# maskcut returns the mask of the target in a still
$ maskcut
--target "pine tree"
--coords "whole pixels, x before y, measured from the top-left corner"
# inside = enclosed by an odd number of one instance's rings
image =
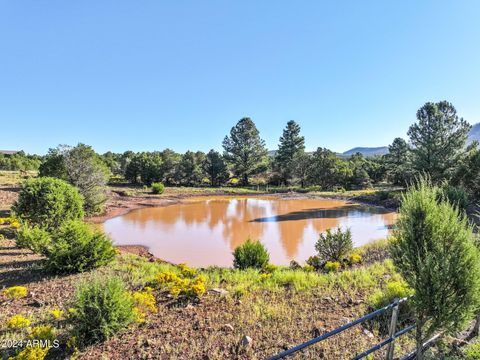
[[[208,153],[202,165],[204,171],[209,178],[211,186],[219,186],[223,184],[227,180],[229,176],[227,165],[224,160],[220,153],[212,149]]]
[[[259,132],[254,123],[250,118],[246,117],[241,119],[230,131],[230,137],[226,136],[223,142],[224,152],[224,157],[231,165],[234,174],[239,177],[243,185],[248,185],[250,176],[258,173],[266,168],[266,161],[267,151],[264,140],[260,139]]]
[[[295,158],[300,154],[305,152],[305,140],[303,136],[300,136],[300,127],[294,120],[290,120],[287,124],[286,128],[283,130],[283,134],[279,140],[279,147],[275,156],[274,165],[275,172],[277,173],[281,182],[288,185],[294,175],[295,163]]]
[[[407,143],[404,139],[400,138],[395,138],[391,145],[390,144],[388,148],[389,152],[384,156],[388,179],[394,184],[399,185],[406,185],[409,181],[412,175],[411,172],[411,152],[409,147]]]
[[[437,184],[446,179],[450,179],[454,171],[458,159],[461,155],[465,146],[469,131],[471,127],[464,119],[457,116],[456,110],[452,104],[445,101],[435,103],[428,102],[423,107],[418,110],[417,115],[418,123],[413,124],[408,131],[412,147],[414,169],[420,173],[426,172],[435,184]]]

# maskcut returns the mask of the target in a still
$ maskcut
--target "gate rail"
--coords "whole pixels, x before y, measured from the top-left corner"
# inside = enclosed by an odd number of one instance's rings
[[[396,338],[401,336],[415,328],[415,325],[409,326],[397,332],[396,329],[396,325],[398,316],[399,304],[408,300],[412,296],[399,299],[395,299],[394,302],[384,307],[346,324],[333,330],[279,353],[267,359],[270,360],[275,360],[282,359],[288,356],[324,340],[332,336],[336,335],[345,331],[352,327],[367,321],[392,309],[392,315],[389,330],[389,337],[376,345],[356,356],[351,360],[358,360],[388,345],[386,359],[389,360],[393,359],[394,347],[394,343]]]

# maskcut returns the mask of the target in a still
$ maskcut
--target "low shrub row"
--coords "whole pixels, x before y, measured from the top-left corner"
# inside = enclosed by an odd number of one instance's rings
[[[361,255],[353,252],[353,243],[350,229],[343,231],[340,227],[334,230],[328,229],[326,232],[321,234],[315,246],[318,255],[311,256],[307,261],[303,269],[307,271],[319,271],[323,270],[327,272],[340,270],[342,268],[352,266],[362,261]],[[249,268],[264,269],[269,266],[270,257],[268,252],[264,245],[260,242],[247,239],[247,241],[236,248],[233,253],[234,258],[233,263],[234,268],[242,270]],[[293,269],[298,269],[302,268],[300,264],[293,260],[289,267]]]

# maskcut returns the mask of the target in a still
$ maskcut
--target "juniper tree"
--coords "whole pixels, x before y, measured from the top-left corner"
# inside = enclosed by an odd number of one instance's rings
[[[394,232],[394,238],[390,250],[393,261],[397,269],[408,284],[415,292],[412,300],[416,318],[417,359],[422,359],[422,343],[436,331],[452,332],[460,328],[467,320],[471,319],[479,304],[480,276],[480,260],[478,251],[474,244],[473,230],[466,217],[456,208],[438,197],[439,188],[431,187],[428,181],[421,179],[403,196],[399,219]]]
[[[62,145],[54,149],[50,149],[43,163],[40,168],[40,176],[46,176],[59,178],[64,180],[77,187],[84,198],[84,203],[86,214],[96,213],[101,211],[106,200],[106,185],[109,178],[110,172],[107,166],[98,154],[89,146],[81,143],[74,147]]]

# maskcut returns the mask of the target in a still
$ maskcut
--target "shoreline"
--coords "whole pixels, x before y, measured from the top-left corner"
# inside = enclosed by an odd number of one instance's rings
[[[293,193],[261,193],[233,194],[221,191],[213,193],[206,193],[201,194],[189,193],[178,195],[164,195],[163,197],[153,196],[128,196],[120,195],[118,192],[112,191],[103,214],[86,218],[86,222],[97,224],[103,223],[116,217],[125,215],[132,211],[145,208],[156,207],[164,207],[182,203],[187,199],[207,197],[218,197],[222,196],[243,197],[263,197],[267,196],[282,199],[319,199],[340,200],[366,206],[370,206],[380,208],[389,211],[396,211],[396,208],[382,205],[377,202],[341,195],[305,194]],[[132,244],[128,245],[113,245],[123,253],[131,253],[146,258],[150,261],[157,261],[171,263],[163,259],[158,257],[151,253],[148,246],[137,244]]]

